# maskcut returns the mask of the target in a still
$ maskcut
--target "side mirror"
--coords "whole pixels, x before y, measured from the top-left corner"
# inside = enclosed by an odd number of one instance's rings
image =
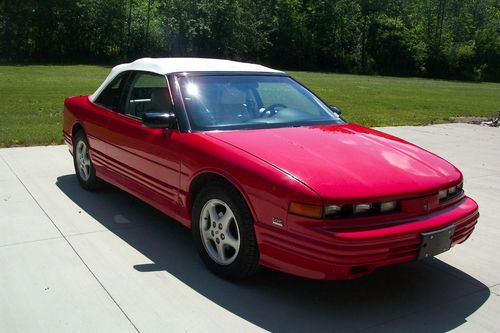
[[[172,113],[149,112],[145,112],[142,117],[142,126],[149,128],[174,128],[176,125],[176,116]]]
[[[331,105],[329,106],[331,110],[335,113],[340,116],[342,113],[340,109],[339,107],[338,109],[338,107],[334,105]]]

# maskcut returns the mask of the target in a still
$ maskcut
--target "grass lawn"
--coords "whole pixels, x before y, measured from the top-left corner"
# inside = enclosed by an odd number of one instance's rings
[[[500,108],[500,83],[475,83],[414,78],[404,78],[315,73],[307,72],[290,72],[295,78],[306,85],[327,102],[339,106],[348,121],[370,126],[409,125],[421,125],[448,122],[450,117],[471,116],[481,116],[486,117],[493,116]]]
[[[62,130],[63,102],[66,96],[92,93],[108,74],[109,68],[94,66],[0,66],[0,147],[20,145],[39,145],[58,144],[62,143]]]
[[[339,106],[347,120],[369,126],[396,125],[420,125],[447,121],[451,116],[492,116],[500,107],[500,84],[486,83],[471,83],[411,78],[399,78],[299,72],[289,72],[296,78],[309,87],[330,104]],[[83,66],[0,66],[0,147],[20,145],[41,145],[62,143],[62,121],[63,101],[66,96],[92,93],[107,75],[110,69],[106,67]]]

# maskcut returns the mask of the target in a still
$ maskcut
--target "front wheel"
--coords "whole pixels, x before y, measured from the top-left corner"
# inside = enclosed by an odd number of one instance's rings
[[[193,206],[192,219],[192,231],[195,243],[202,259],[211,271],[224,278],[231,280],[237,280],[245,278],[255,273],[258,267],[259,254],[253,226],[253,220],[248,207],[241,195],[237,190],[223,183],[216,182],[209,185],[196,196]]]
[[[85,189],[90,191],[98,189],[100,184],[100,181],[96,174],[95,168],[91,160],[89,150],[89,144],[87,139],[83,131],[78,131],[75,135],[73,139],[74,146],[73,147],[73,158],[75,171],[79,184]]]

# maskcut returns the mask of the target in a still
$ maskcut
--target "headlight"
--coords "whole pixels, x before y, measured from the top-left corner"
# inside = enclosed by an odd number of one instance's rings
[[[340,214],[342,210],[343,205],[331,205],[325,207],[324,212],[325,216]]]
[[[385,202],[381,203],[380,211],[383,213],[391,212],[392,211],[396,210],[397,206],[397,201],[388,201],[390,202]]]
[[[454,196],[462,192],[463,186],[463,182],[461,182],[461,183],[455,186],[453,186],[447,189],[439,191],[438,196],[440,201],[444,201],[449,199]]]
[[[343,205],[339,204],[324,206],[314,205],[295,202],[291,202],[289,206],[289,213],[307,217],[320,218],[327,217],[325,218],[342,217],[349,217],[367,214],[382,214],[394,212],[398,210],[400,206],[398,201],[390,201],[386,202],[367,203],[355,204],[345,204]]]
[[[370,212],[373,206],[371,203],[366,203],[368,204],[357,204],[353,206],[353,213],[356,215]]]

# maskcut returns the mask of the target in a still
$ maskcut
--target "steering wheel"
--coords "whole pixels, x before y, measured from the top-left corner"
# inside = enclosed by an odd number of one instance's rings
[[[279,112],[280,110],[276,109],[279,108],[283,109],[288,108],[286,105],[279,103],[275,103],[277,104],[273,104],[267,107],[260,113],[259,117],[262,118],[266,116],[269,118],[273,116]]]

